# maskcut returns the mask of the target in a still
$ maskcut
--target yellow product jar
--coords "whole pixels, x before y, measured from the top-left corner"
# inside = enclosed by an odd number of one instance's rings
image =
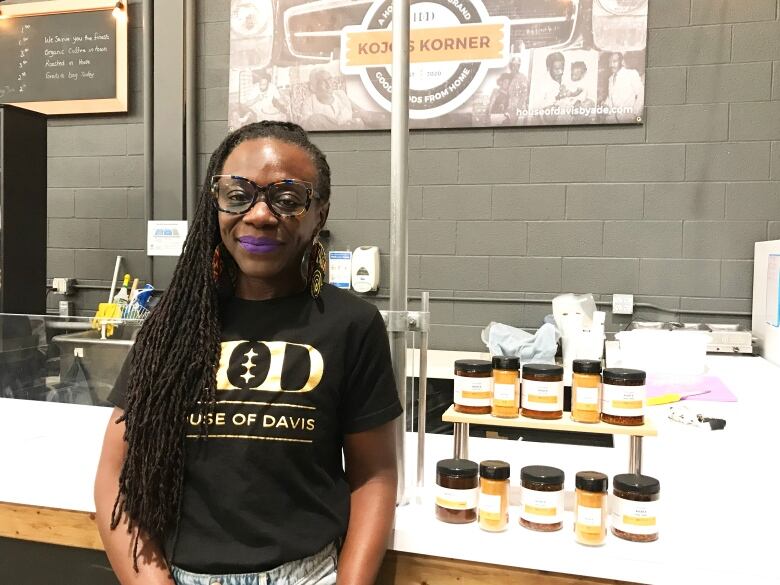
[[[478,509],[479,525],[481,529],[492,532],[499,532],[505,530],[508,524],[508,519],[510,464],[499,460],[485,460],[480,463],[480,491],[478,501]]]
[[[494,356],[492,360],[493,376],[493,388],[492,415],[501,418],[517,418],[519,414],[520,391],[519,374],[520,361],[518,357],[500,356]]]
[[[598,423],[601,415],[601,360],[575,359],[573,363],[571,408],[572,420],[585,423]]]
[[[595,546],[603,544],[606,538],[608,509],[607,504],[608,477],[603,473],[592,471],[583,471],[577,473],[575,477],[575,538],[578,543],[586,545]]]

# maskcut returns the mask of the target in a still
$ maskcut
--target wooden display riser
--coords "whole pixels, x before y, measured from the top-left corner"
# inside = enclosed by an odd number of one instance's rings
[[[543,420],[533,419],[521,416],[516,418],[500,418],[487,414],[482,415],[464,414],[455,411],[452,404],[442,416],[444,422],[473,424],[511,428],[521,428],[576,432],[584,432],[606,434],[613,434],[637,436],[657,436],[657,430],[647,416],[643,425],[637,426],[623,426],[604,423],[581,423],[571,420],[570,412],[563,412],[563,418],[555,420]]]
[[[388,551],[377,578],[376,585],[479,585],[490,583],[521,585],[633,585],[626,582],[531,570],[393,551]],[[95,515],[91,513],[5,503],[0,503],[0,537],[97,550],[104,550],[94,521]]]

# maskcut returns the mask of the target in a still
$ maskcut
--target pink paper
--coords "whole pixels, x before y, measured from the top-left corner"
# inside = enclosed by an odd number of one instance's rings
[[[695,377],[686,377],[675,380],[671,378],[656,378],[648,377],[646,384],[646,394],[648,398],[660,396],[665,394],[674,393],[686,394],[692,392],[700,392],[709,389],[708,393],[692,396],[683,399],[689,401],[701,401],[734,402],[738,399],[717,376],[697,376]]]

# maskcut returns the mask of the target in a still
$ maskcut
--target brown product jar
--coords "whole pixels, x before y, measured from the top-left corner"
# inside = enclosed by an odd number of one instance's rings
[[[550,420],[562,418],[563,410],[563,367],[551,364],[525,364],[522,369],[521,407],[521,415],[529,418]]]
[[[519,414],[520,386],[519,381],[519,372],[520,362],[518,357],[494,356],[492,360],[493,376],[493,388],[492,415],[501,418],[517,418]]]
[[[458,524],[474,522],[477,518],[477,505],[479,489],[479,468],[476,462],[464,459],[446,459],[438,462],[436,469],[436,499],[435,510],[437,519],[444,522]]]
[[[598,423],[600,419],[601,405],[601,360],[575,359],[573,363],[571,411],[572,420],[585,423]]]
[[[657,510],[660,491],[660,482],[655,478],[638,474],[618,474],[613,479],[613,491],[614,499],[612,509],[611,531],[617,537],[634,542],[651,542],[658,539]]]
[[[455,361],[454,368],[455,375],[453,381],[455,411],[466,414],[490,414],[492,410],[492,366],[490,361],[464,359]]]
[[[601,420],[607,423],[626,426],[637,426],[644,424],[645,385],[646,373],[641,370],[621,368],[604,368],[602,376],[602,405]]]
[[[521,471],[521,503],[519,523],[526,528],[537,531],[550,532],[559,530],[563,527],[564,497],[563,485],[565,476],[563,471],[557,468],[548,466],[535,465],[523,467]]]
[[[591,546],[597,546],[605,543],[608,510],[607,501],[608,477],[603,473],[592,471],[583,471],[577,473],[575,477],[575,538],[578,543]]]

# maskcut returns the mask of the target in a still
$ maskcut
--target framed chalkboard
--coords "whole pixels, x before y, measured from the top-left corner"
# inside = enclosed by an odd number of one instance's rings
[[[0,103],[5,103],[51,115],[117,112],[127,112],[127,24],[126,9],[114,16],[115,2],[106,0],[48,0],[48,1],[0,6]]]

